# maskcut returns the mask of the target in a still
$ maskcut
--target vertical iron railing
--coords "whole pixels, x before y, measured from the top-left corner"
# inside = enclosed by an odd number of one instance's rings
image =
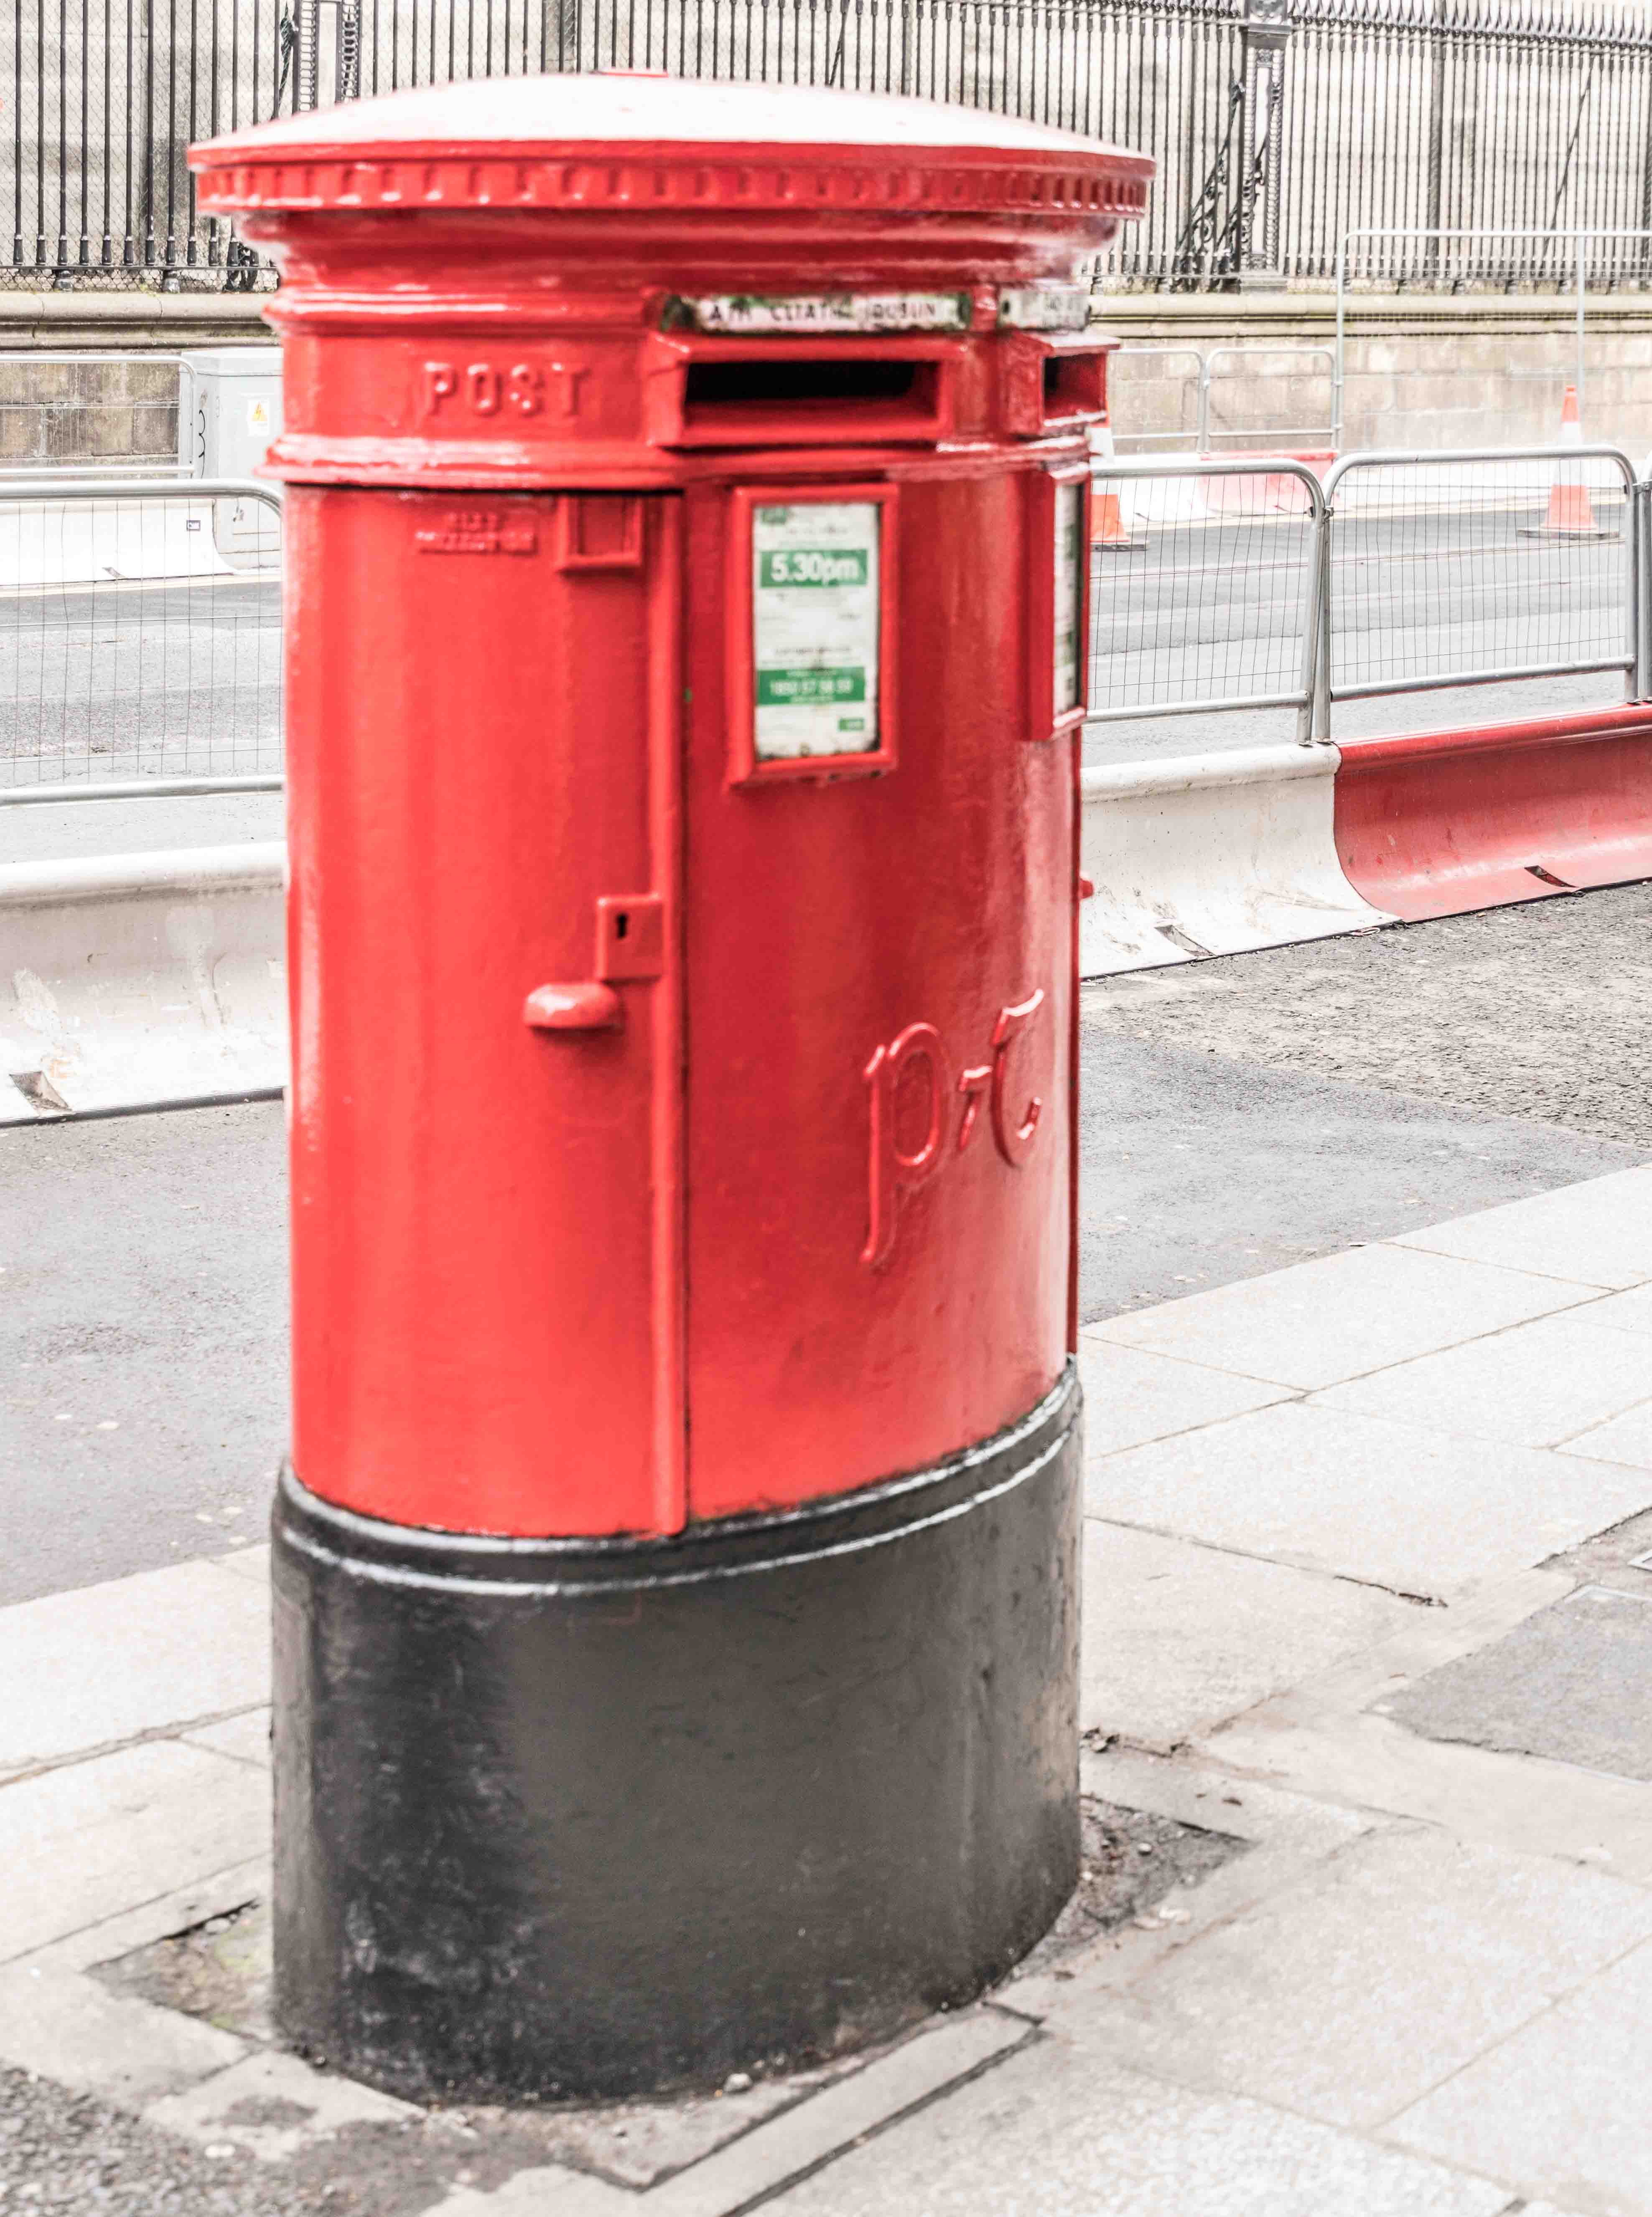
[[[0,190],[9,195],[11,282],[246,285],[256,266],[222,221],[200,215],[183,157],[189,139],[330,101],[459,77],[617,67],[903,93],[1044,121],[1148,151],[1159,164],[1150,213],[1116,243],[1102,275],[1111,283],[1199,286],[1331,277],[1342,237],[1372,225],[1532,232],[1533,243],[1446,275],[1426,238],[1374,244],[1356,275],[1386,283],[1563,285],[1566,253],[1541,241],[1595,232],[1591,283],[1652,282],[1652,253],[1603,234],[1652,226],[1652,17],[1632,0],[13,0],[0,14]]]

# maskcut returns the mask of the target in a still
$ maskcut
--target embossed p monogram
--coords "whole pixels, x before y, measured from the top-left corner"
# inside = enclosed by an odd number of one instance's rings
[[[1019,1116],[1012,1108],[1011,1059],[1014,1043],[1034,1025],[1047,997],[1040,988],[1022,1000],[1000,1008],[990,1037],[990,1061],[965,1068],[955,1086],[945,1047],[934,1026],[922,1022],[908,1025],[889,1046],[877,1047],[861,1073],[870,1096],[868,1232],[860,1261],[876,1269],[887,1261],[895,1243],[901,1196],[926,1184],[946,1163],[966,1152],[987,1105],[997,1152],[1010,1168],[1025,1166],[1034,1145],[1044,1107],[1042,1097],[1030,1094]],[[926,1087],[922,1141],[915,1150],[903,1150],[898,1127],[903,1074],[915,1065]],[[949,1151],[957,1102],[964,1104],[955,1150]],[[908,1113],[917,1106],[908,1090]]]
[[[1043,1106],[1040,1097],[1031,1096],[1020,1124],[1012,1123],[1006,1100],[1009,1053],[1013,1041],[1032,1024],[1045,997],[1040,988],[1024,1001],[1002,1009],[992,1034],[991,1115],[996,1140],[1003,1160],[1014,1169],[1023,1166],[1031,1150]]]
[[[875,1267],[885,1261],[893,1247],[900,1194],[916,1190],[935,1173],[943,1161],[952,1118],[952,1089],[946,1050],[935,1028],[925,1022],[908,1025],[888,1047],[878,1047],[862,1073],[870,1091],[869,1231],[860,1261]],[[903,1073],[911,1064],[922,1066],[927,1077],[928,1100],[926,1136],[915,1152],[903,1152],[897,1127],[897,1098]]]

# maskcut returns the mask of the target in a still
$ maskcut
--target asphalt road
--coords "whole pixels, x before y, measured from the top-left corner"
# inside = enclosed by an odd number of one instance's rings
[[[225,577],[176,584],[113,581],[96,587],[51,587],[0,593],[0,784],[156,775],[237,775],[278,769],[280,764],[280,608],[279,583],[272,578]]]
[[[1646,1010],[1652,1003],[1652,888],[1636,887],[1146,973],[1084,989],[1082,1034],[1082,1308],[1087,1319],[1224,1282],[1627,1165],[1652,1155],[1652,1115],[1644,1096]],[[246,1543],[261,1534],[286,1432],[285,1228],[282,1110],[263,1105],[0,1130],[0,1604]]]

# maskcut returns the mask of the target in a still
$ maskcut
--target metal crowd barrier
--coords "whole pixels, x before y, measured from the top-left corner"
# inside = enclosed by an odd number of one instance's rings
[[[1092,564],[1089,719],[1092,723],[1294,707],[1300,738],[1310,739],[1321,633],[1316,614],[1322,599],[1324,494],[1310,466],[1291,460],[1192,456],[1098,461],[1093,466],[1093,516],[1102,516],[1106,498],[1119,502],[1119,540],[1097,539]],[[1114,485],[1160,486],[1167,494],[1144,500],[1110,491]],[[1211,486],[1235,487],[1236,497],[1211,498]]]
[[[280,550],[282,488],[248,479],[65,478],[56,474],[0,483],[0,806],[152,795],[279,790],[283,781]]]
[[[1096,724],[1293,707],[1301,742],[1330,741],[1334,703],[1507,682],[1621,672],[1629,701],[1646,700],[1652,683],[1652,489],[1618,448],[1591,445],[1349,454],[1319,477],[1310,466],[1269,456],[1096,459],[1092,470],[1097,537],[1093,558],[1089,722]]]
[[[1328,386],[1335,383],[1337,360],[1335,347],[1310,345],[1243,347],[1233,346],[1213,349],[1205,358],[1201,373],[1199,437],[1199,452],[1211,453],[1213,439],[1322,443],[1334,453],[1340,443],[1335,426],[1329,423],[1316,425],[1273,427],[1254,430],[1243,427],[1211,429],[1211,389],[1218,378],[1240,374],[1236,369],[1218,369],[1217,365],[1225,361],[1254,363],[1259,356],[1270,360],[1316,361],[1324,363]]]
[[[1191,442],[1194,452],[1202,445],[1200,429],[1203,423],[1205,356],[1200,349],[1178,345],[1161,346],[1125,343],[1114,349],[1109,358],[1109,372],[1112,364],[1133,358],[1151,358],[1156,361],[1193,363],[1192,374],[1180,377],[1178,413],[1182,414],[1181,398],[1190,383],[1194,392],[1194,422],[1170,430],[1115,432],[1115,441],[1129,440],[1133,447],[1152,444],[1157,446],[1179,442]]]
[[[1596,446],[1364,453],[1341,457],[1325,476],[1322,575],[1315,736],[1328,738],[1332,702],[1530,679],[1623,671],[1628,701],[1644,699],[1643,516],[1645,490],[1622,449]],[[1427,625],[1385,627],[1388,635],[1421,630],[1425,643],[1406,648],[1403,672],[1366,665],[1365,675],[1343,676],[1341,664],[1359,661],[1350,645],[1369,629],[1362,591],[1406,561],[1426,564]],[[1469,627],[1506,642],[1507,651],[1491,661],[1452,659],[1443,644]],[[1575,651],[1534,659],[1520,649],[1541,628],[1570,639]],[[1340,585],[1330,543],[1349,540]],[[1416,522],[1429,518],[1435,543],[1423,547]],[[1618,485],[1589,482],[1591,461]],[[1525,511],[1535,519],[1508,529],[1509,520]],[[1587,597],[1590,573],[1606,590]],[[1394,542],[1375,552],[1360,540]],[[1372,480],[1369,497],[1359,497],[1361,480]]]
[[[1298,460],[1239,455],[1096,459],[1088,697],[1094,725],[1288,707],[1302,743],[1329,740],[1335,703],[1510,681],[1621,672],[1630,701],[1652,693],[1652,490],[1618,448],[1589,445],[1347,455],[1323,475]],[[254,480],[51,477],[0,483],[0,805],[280,789],[282,758],[280,591],[273,537],[260,549],[249,513],[280,523],[281,489]]]
[[[1330,345],[1224,346],[1209,350],[1187,346],[1125,343],[1114,349],[1111,360],[1150,358],[1196,365],[1179,380],[1184,391],[1190,383],[1194,388],[1194,423],[1168,431],[1115,432],[1115,438],[1135,446],[1190,441],[1193,454],[1211,454],[1213,439],[1260,442],[1322,443],[1333,453],[1340,443],[1334,423],[1258,428],[1212,426],[1211,388],[1220,380],[1243,374],[1235,364],[1254,366],[1258,361],[1310,360],[1322,363],[1328,388],[1335,392],[1337,350]]]

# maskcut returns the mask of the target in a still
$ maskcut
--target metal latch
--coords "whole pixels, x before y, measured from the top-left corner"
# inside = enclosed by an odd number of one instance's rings
[[[616,1029],[623,1022],[623,1005],[613,983],[649,980],[661,976],[664,965],[664,906],[662,895],[601,896],[596,903],[595,978],[544,985],[527,994],[522,1020],[532,1028],[556,1031],[588,1031]]]

